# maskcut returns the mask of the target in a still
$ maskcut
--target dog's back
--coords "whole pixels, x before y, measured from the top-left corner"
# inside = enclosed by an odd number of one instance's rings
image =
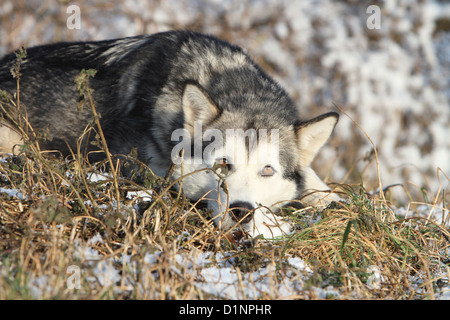
[[[296,117],[296,111],[286,94],[238,47],[212,37],[188,31],[173,31],[167,33],[93,42],[58,43],[29,48],[20,66],[20,102],[26,108],[31,125],[36,129],[48,129],[53,140],[41,142],[44,149],[56,149],[68,154],[67,145],[74,149],[78,138],[92,118],[90,108],[85,108],[81,111],[77,110],[78,94],[74,79],[84,69],[94,69],[98,72],[89,82],[97,110],[101,117],[101,124],[112,153],[127,153],[134,147],[139,147],[140,140],[152,140],[155,134],[159,136],[155,144],[171,146],[170,132],[183,126],[180,103],[186,81],[195,81],[209,90],[216,103],[224,108],[228,106],[237,107],[244,102],[229,103],[229,99],[241,99],[247,95],[253,99],[262,93],[274,100],[283,100],[290,108],[278,110],[287,119]],[[0,90],[16,93],[16,79],[12,77],[10,70],[16,62],[16,55],[12,53],[0,60]],[[149,133],[150,126],[156,126],[156,132]],[[245,93],[249,90],[255,91],[250,95]]]
[[[83,69],[96,69],[96,77],[90,80],[89,85],[93,92],[96,107],[101,115],[108,119],[108,114],[120,116],[121,112],[116,106],[128,85],[126,80],[128,73],[135,70],[126,69],[137,62],[138,57],[133,56],[137,48],[148,43],[149,37],[142,36],[125,39],[100,41],[96,42],[58,43],[34,47],[27,49],[25,58],[20,62],[20,97],[21,107],[26,109],[27,117],[34,129],[48,129],[53,139],[42,143],[42,147],[46,149],[56,149],[67,153],[67,144],[74,149],[76,140],[93,117],[89,108],[85,108],[81,111],[76,108],[80,95],[76,88],[75,79]],[[14,52],[3,58],[0,62],[0,89],[13,94],[17,94],[17,79],[13,78],[10,70],[18,61]],[[120,125],[115,127],[120,130]]]

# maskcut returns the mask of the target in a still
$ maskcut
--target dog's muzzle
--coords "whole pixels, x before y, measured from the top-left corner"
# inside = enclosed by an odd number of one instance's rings
[[[254,208],[250,203],[246,202],[235,202],[231,204],[229,209],[230,215],[233,220],[237,222],[244,223],[244,224],[250,222],[253,218],[253,211],[252,211]]]

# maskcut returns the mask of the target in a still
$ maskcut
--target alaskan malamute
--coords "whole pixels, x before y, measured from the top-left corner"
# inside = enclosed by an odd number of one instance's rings
[[[183,180],[183,191],[191,199],[207,199],[208,207],[213,209],[215,224],[227,229],[239,223],[242,228],[252,236],[261,234],[269,238],[289,232],[289,225],[274,215],[277,208],[314,190],[326,191],[321,193],[314,193],[302,199],[312,204],[325,203],[336,198],[310,167],[312,160],[331,134],[338,120],[338,113],[331,112],[306,121],[299,118],[297,108],[282,88],[271,78],[240,48],[210,36],[188,31],[175,31],[157,34],[94,42],[57,43],[30,48],[21,64],[20,93],[21,104],[26,106],[29,120],[33,128],[49,128],[53,140],[42,142],[41,148],[60,150],[67,153],[70,148],[75,149],[78,138],[92,118],[90,109],[77,110],[78,95],[74,79],[82,69],[96,69],[96,75],[89,81],[97,111],[101,116],[101,123],[111,154],[126,154],[137,147],[139,159],[147,163],[154,172],[164,176],[171,165],[175,162],[174,179],[204,168],[212,168],[189,176]],[[16,59],[15,54],[9,54],[0,61],[0,89],[15,93],[16,81],[9,72]],[[0,127],[0,146],[10,150],[15,143],[20,143],[19,136],[9,131],[5,122]],[[95,147],[87,141],[85,145],[88,149]]]

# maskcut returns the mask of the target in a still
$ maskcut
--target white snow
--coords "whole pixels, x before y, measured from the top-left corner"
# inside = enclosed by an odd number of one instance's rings
[[[306,277],[313,272],[302,259],[296,258],[287,258],[289,271],[286,278],[279,283],[273,283],[275,267],[270,264],[260,268],[256,271],[243,273],[237,268],[233,266],[234,260],[229,256],[225,256],[221,253],[214,254],[210,252],[190,252],[185,254],[180,253],[175,256],[175,260],[171,267],[172,271],[184,277],[192,277],[196,287],[205,293],[221,299],[257,299],[266,296],[275,290],[281,297],[288,298],[296,295],[302,288],[302,276]],[[148,263],[148,268],[159,261],[164,252],[157,252],[153,254],[148,254],[144,257],[144,261]],[[322,289],[316,288],[314,289],[319,291]]]
[[[0,187],[0,193],[4,193],[8,195],[9,197],[16,198],[22,200],[26,199],[22,191],[17,189],[12,189]]]
[[[153,191],[151,190],[142,190],[138,191],[131,191],[127,192],[126,198],[129,199],[139,199],[142,201],[147,202],[152,201],[153,197]]]

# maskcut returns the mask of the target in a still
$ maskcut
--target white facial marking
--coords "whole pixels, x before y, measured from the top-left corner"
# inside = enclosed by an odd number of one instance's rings
[[[208,201],[208,208],[212,209],[216,225],[224,229],[232,228],[236,223],[226,209],[232,204],[238,202],[246,202],[254,207],[253,219],[246,224],[242,224],[242,228],[252,236],[260,234],[267,238],[272,238],[287,233],[290,225],[282,221],[271,212],[269,208],[273,209],[292,199],[296,196],[296,185],[294,181],[283,178],[283,169],[280,164],[278,149],[270,145],[270,141],[259,141],[249,153],[245,140],[239,139],[231,140],[227,135],[226,144],[221,148],[216,148],[203,159],[202,168],[213,168],[219,169],[223,179],[214,173],[205,171],[185,178],[183,182],[185,192],[189,197],[197,199],[207,194],[205,197]],[[185,174],[195,169],[201,169],[191,161],[183,167]]]

